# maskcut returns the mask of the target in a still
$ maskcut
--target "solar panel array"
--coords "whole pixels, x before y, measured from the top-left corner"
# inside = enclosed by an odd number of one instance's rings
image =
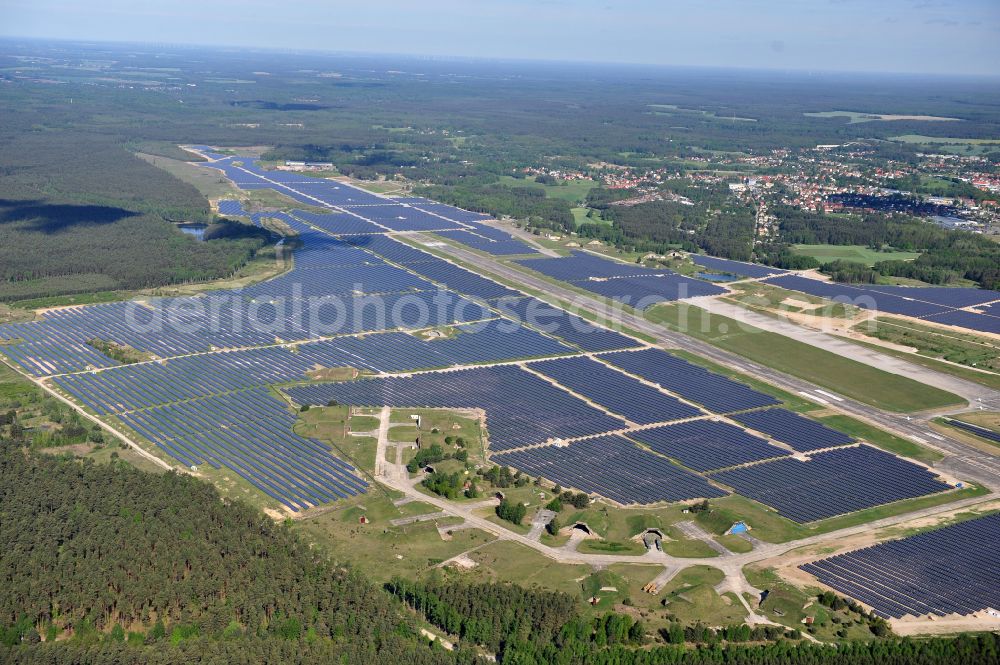
[[[318,441],[301,437],[291,432],[296,417],[265,390],[260,389],[176,404],[124,415],[121,420],[188,466],[208,465],[216,469],[226,467],[291,510],[298,510],[363,493],[368,485],[356,475],[355,469],[332,454],[328,447]]]
[[[518,260],[520,264],[551,277],[565,281],[575,286],[608,298],[616,299],[634,308],[641,310],[659,302],[726,293],[725,289],[715,285],[685,277],[668,270],[651,269],[636,265],[623,263],[603,258],[585,252],[575,251],[567,257]]]
[[[246,216],[248,213],[244,210],[240,201],[234,200],[218,200],[218,211],[220,215],[239,216]]]
[[[700,498],[717,498],[727,494],[700,476],[675,466],[665,459],[640,448],[621,436],[609,435],[578,441],[566,446],[551,446],[515,451],[494,456],[494,461],[500,464],[514,467],[564,486],[573,487],[589,493],[595,493],[624,505],[676,501]]]
[[[521,322],[541,331],[556,336],[586,351],[595,352],[630,348],[641,346],[639,342],[620,333],[600,327],[580,317],[536,299],[528,297],[501,299],[492,304],[506,317]]]
[[[537,253],[532,248],[523,242],[508,236],[500,238],[489,238],[484,231],[490,227],[483,227],[469,230],[437,231],[437,235],[487,253],[498,256],[506,256]]]
[[[690,257],[694,263],[708,269],[743,277],[756,278],[785,274],[787,271],[763,265],[708,256],[691,254]]]
[[[574,282],[596,278],[618,278],[636,276],[660,274],[664,272],[633,264],[628,264],[603,258],[587,252],[579,251],[572,251],[570,256],[518,260],[518,263],[550,277],[564,281]]]
[[[293,216],[309,224],[322,229],[330,233],[341,235],[350,235],[376,233],[382,232],[386,229],[370,221],[357,216],[344,213],[332,212],[324,214],[299,210],[294,210]]]
[[[982,438],[992,441],[996,443],[1000,443],[1000,433],[977,425],[953,419],[948,419],[948,424],[952,426],[966,431]]]
[[[698,297],[718,295],[727,292],[722,288],[713,284],[670,273],[660,275],[615,278],[604,281],[578,281],[572,283],[576,286],[617,301],[641,311],[658,303]]]
[[[457,229],[463,228],[460,224],[437,216],[415,207],[387,202],[377,205],[367,205],[363,206],[345,205],[339,206],[344,210],[364,218],[392,231],[427,231]]]
[[[872,286],[863,286],[824,282],[795,275],[786,275],[766,280],[770,284],[830,299],[845,300],[861,308],[919,318],[932,322],[986,332],[1000,334],[1000,317],[987,308],[981,313],[967,311],[961,308],[980,306],[1000,300],[1000,292],[981,289],[963,288]]]
[[[408,268],[424,277],[461,293],[489,300],[501,298],[522,297],[520,293],[444,260],[433,257],[429,260],[408,264]]]
[[[712,372],[658,349],[647,349],[639,351],[629,351],[604,355],[603,359],[630,373],[641,377],[691,401],[700,404],[717,413],[728,413],[778,404],[777,399],[754,390],[743,384]]]
[[[531,363],[530,368],[554,379],[561,385],[618,415],[638,424],[647,424],[677,420],[702,415],[699,410],[607,366],[595,360],[582,356]]]
[[[950,326],[954,326],[987,333],[1000,334],[1000,315],[994,314],[982,314],[961,310],[951,310],[943,313],[927,316],[924,320]]]
[[[410,201],[399,201],[410,203],[422,210],[443,217],[447,219],[465,224],[473,225],[484,220],[491,219],[490,215],[466,210],[452,206],[423,199],[418,199]]]
[[[491,449],[497,451],[544,443],[550,440],[587,436],[623,428],[625,423],[602,412],[540,378],[515,366],[488,367],[421,374],[404,377],[376,378],[337,383],[322,383],[288,388],[284,391],[297,404],[325,405],[331,400],[356,406],[384,406],[412,408],[482,408],[486,413]]]
[[[630,432],[627,436],[650,447],[654,451],[676,460],[685,466],[698,471],[709,471],[788,455],[788,452],[731,424],[703,419]]]
[[[120,366],[93,373],[87,372],[56,377],[56,383],[101,414],[115,413],[257,386],[304,380],[308,371],[321,368],[349,367],[372,372],[398,372],[566,354],[574,351],[553,339],[509,321],[496,320],[478,324],[456,326],[454,337],[424,340],[403,332],[380,333],[359,337],[349,336],[299,345],[294,348],[269,347],[174,358],[167,361]]]
[[[732,488],[738,493],[776,509],[780,514],[796,522],[806,523],[897,501],[940,492],[950,488],[926,468],[866,445],[816,452],[808,461],[786,458],[711,474],[713,479]]]
[[[419,263],[435,262],[441,260],[429,253],[410,246],[389,237],[381,235],[372,235],[368,236],[358,236],[345,238],[354,246],[379,255],[390,261],[409,267]]]
[[[800,452],[851,444],[855,441],[852,437],[817,422],[781,408],[776,408],[737,414],[733,418],[752,429],[762,432]]]
[[[989,608],[1000,608],[1000,562],[997,557],[997,544],[1000,540],[1000,514],[993,514],[806,564],[801,569],[815,576],[824,584],[871,607],[882,617],[967,615]]]
[[[167,299],[152,301],[148,306],[125,302],[50,311],[44,321],[0,326],[0,338],[21,339],[22,343],[5,346],[4,351],[12,360],[33,375],[43,376],[117,365],[87,343],[93,339],[109,340],[164,358],[216,350],[275,345],[282,342],[308,340],[316,337],[384,330],[388,325],[427,328],[490,318],[494,315],[480,305],[447,291],[427,291],[381,295],[377,298],[344,294],[340,299],[295,314],[295,300],[272,305],[266,292],[272,288],[283,288],[280,280],[273,285],[253,287],[248,291],[258,298],[253,304],[238,298],[223,299],[218,307],[207,306],[205,298]]]

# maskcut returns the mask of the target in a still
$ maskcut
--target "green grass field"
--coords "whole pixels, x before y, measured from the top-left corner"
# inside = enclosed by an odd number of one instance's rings
[[[544,189],[548,198],[555,198],[565,200],[571,203],[582,204],[586,199],[587,193],[598,184],[595,180],[579,180],[561,181],[556,185],[545,185],[535,182],[533,178],[520,179],[509,176],[502,176],[499,181],[505,185],[515,187],[532,187]]]
[[[838,260],[857,262],[863,263],[870,266],[879,261],[900,260],[907,261],[914,260],[920,256],[919,252],[876,251],[868,247],[860,245],[793,245],[792,252],[799,255],[811,256],[823,263]]]
[[[719,315],[711,315],[699,308],[686,305],[668,305],[651,308],[645,313],[648,319],[780,371],[806,380],[833,391],[882,409],[895,412],[911,412],[964,404],[960,397],[939,389],[927,386],[907,377],[889,373],[776,333],[761,330]]]
[[[390,526],[389,521],[403,516],[383,492],[372,492],[367,494],[337,502],[332,509],[312,518],[295,522],[295,527],[335,561],[350,565],[378,582],[385,581],[396,575],[414,577],[432,570],[435,565],[462,552],[492,541],[494,537],[476,529],[462,529],[454,531],[450,540],[442,538],[434,522],[422,522],[396,527]],[[362,524],[358,521],[362,515],[370,520],[370,524]]]
[[[582,224],[595,223],[607,224],[610,225],[610,221],[602,220],[599,214],[596,211],[593,217],[589,217],[587,216],[591,209],[584,207],[574,207],[571,211],[574,217],[575,222],[578,227]]]

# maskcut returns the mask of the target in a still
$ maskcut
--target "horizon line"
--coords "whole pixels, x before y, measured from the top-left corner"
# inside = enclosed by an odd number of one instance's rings
[[[613,60],[609,61],[550,58],[521,58],[514,56],[495,57],[451,54],[427,54],[398,52],[349,50],[345,51],[316,48],[226,44],[209,44],[189,42],[159,42],[55,37],[7,34],[0,32],[0,41],[23,40],[27,41],[85,45],[107,45],[153,47],[171,49],[202,49],[210,51],[227,51],[242,49],[258,53],[272,53],[288,55],[318,55],[348,57],[387,57],[417,60],[455,61],[488,63],[570,65],[671,70],[708,70],[722,72],[748,72],[772,74],[823,75],[860,75],[872,77],[883,77],[887,76],[936,79],[945,78],[959,78],[969,80],[986,80],[1000,82],[1000,73],[953,73],[921,71],[840,69],[692,64],[657,63]]]

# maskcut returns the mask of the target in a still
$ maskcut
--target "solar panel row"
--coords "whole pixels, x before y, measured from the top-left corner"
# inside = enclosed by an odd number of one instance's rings
[[[691,258],[694,263],[708,269],[743,277],[756,278],[785,274],[786,271],[768,266],[708,256],[691,254]]]
[[[642,345],[635,340],[617,332],[600,327],[580,317],[528,296],[497,299],[494,305],[501,314],[536,329],[560,338],[584,350],[593,352],[636,347]]]
[[[646,349],[639,351],[629,351],[607,354],[603,359],[630,373],[641,377],[691,401],[700,404],[717,413],[728,413],[778,404],[778,400],[726,377],[719,375],[658,349]]]
[[[175,358],[168,361],[121,366],[94,373],[82,373],[57,377],[57,383],[100,414],[114,413],[268,384],[304,380],[307,372],[321,368],[349,367],[370,372],[398,372],[573,353],[571,349],[552,339],[508,321],[495,320],[486,323],[457,326],[451,338],[423,340],[407,333],[393,332],[357,337],[344,337],[299,345],[294,348],[270,347]]]
[[[516,262],[536,271],[559,280],[573,282],[585,281],[594,278],[615,278],[661,274],[665,272],[603,258],[590,253],[576,250],[571,252],[570,256],[561,257],[523,259]]]
[[[650,447],[654,451],[676,460],[685,466],[698,471],[709,471],[788,455],[788,452],[727,423],[710,420],[695,420],[686,422],[630,432],[627,436]]]
[[[953,419],[949,419],[948,424],[952,426],[966,431],[982,438],[992,441],[996,443],[1000,443],[1000,433],[977,425]]]
[[[774,439],[788,445],[794,449],[801,452],[850,444],[855,441],[852,437],[817,422],[781,408],[775,408],[738,414],[732,418],[752,429],[765,433]]]
[[[438,235],[478,250],[497,256],[508,256],[535,253],[533,249],[521,241],[509,237],[502,239],[492,239],[484,236],[476,230],[456,230],[452,231],[437,231]]]
[[[574,285],[597,294],[620,302],[637,310],[642,311],[658,303],[705,296],[719,295],[726,292],[723,288],[706,282],[671,273],[659,275],[613,278],[602,281],[576,281]]]
[[[190,298],[156,300],[145,305],[127,302],[51,311],[44,321],[0,326],[0,337],[24,341],[3,348],[6,354],[27,371],[38,376],[86,370],[93,367],[108,367],[117,364],[87,345],[93,339],[108,340],[165,358],[224,349],[233,349],[396,328],[425,328],[492,318],[493,314],[478,304],[445,290],[373,295],[342,294],[336,298],[312,301],[306,308],[293,293],[268,294],[266,289],[292,287],[296,282],[281,280],[270,286],[247,290],[257,299],[251,303],[240,294],[217,300]],[[284,300],[269,302],[280,295]],[[321,288],[321,278],[315,288]]]
[[[571,487],[602,496],[624,505],[719,497],[727,495],[700,476],[675,466],[665,459],[640,448],[621,436],[608,435],[575,442],[567,446],[549,446],[516,451],[494,456],[497,463],[514,467],[564,486]]]
[[[887,617],[960,614],[966,615],[986,609],[1000,607],[1000,566],[997,561],[996,544],[1000,538],[1000,514],[993,514],[806,564],[800,567],[828,586],[873,608],[877,614]]]
[[[623,428],[625,423],[602,412],[540,378],[515,366],[496,366],[415,375],[407,377],[374,378],[341,383],[329,383],[292,387],[285,391],[296,404],[327,404],[330,400],[357,406],[373,406],[478,409],[485,410],[490,438],[490,449],[497,451],[544,443],[550,440],[587,436]]]
[[[123,415],[124,422],[187,466],[209,465],[214,468],[226,467],[290,509],[299,510],[362,493],[367,490],[367,483],[357,476],[355,469],[332,454],[325,445],[315,440],[300,437],[292,432],[294,416],[265,390],[258,389],[181,403]]]
[[[711,474],[713,479],[732,488],[738,493],[775,508],[781,515],[800,523],[806,523],[893,502],[944,491],[951,487],[936,478],[935,474],[923,467],[866,445],[816,452],[808,461],[786,458]]]
[[[578,394],[635,423],[646,424],[670,421],[702,415],[701,411],[607,366],[595,360],[582,356],[531,363],[529,367],[533,370],[542,373]]]

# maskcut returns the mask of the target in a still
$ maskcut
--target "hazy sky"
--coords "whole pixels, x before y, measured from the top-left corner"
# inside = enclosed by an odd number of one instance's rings
[[[0,35],[70,39],[195,44],[432,55],[803,69],[1000,74],[1000,0],[282,0],[0,0]]]

